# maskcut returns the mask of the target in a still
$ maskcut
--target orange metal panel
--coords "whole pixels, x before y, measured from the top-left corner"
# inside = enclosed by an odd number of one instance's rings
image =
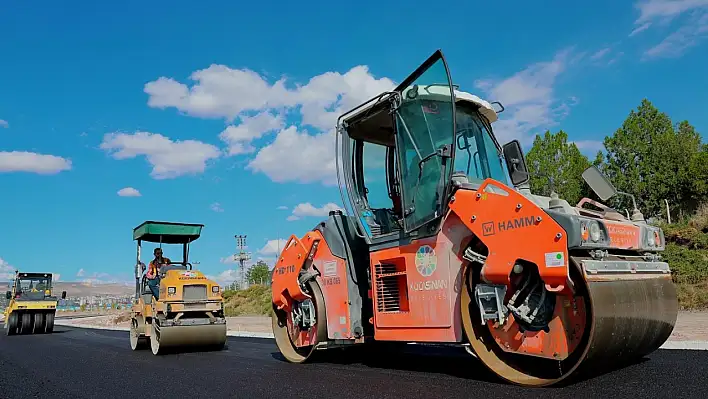
[[[462,259],[460,255],[460,244],[469,240],[470,232],[455,215],[451,214],[446,220],[441,231],[437,236],[414,241],[410,244],[399,247],[381,250],[371,253],[375,332],[375,338],[379,340],[433,342],[459,342],[462,338],[461,318],[458,311],[461,280]],[[386,311],[381,301],[392,297],[392,292],[383,292],[381,288],[381,280],[387,276],[391,279],[398,279],[397,285],[400,293],[400,311]],[[386,273],[380,273],[380,264],[393,264]]]
[[[510,285],[509,277],[512,269],[519,258],[537,265],[541,278],[545,281],[547,290],[556,292],[565,290],[568,277],[568,262],[567,239],[564,229],[534,203],[519,193],[491,179],[486,179],[477,191],[465,190],[458,190],[450,206],[451,211],[459,215],[462,221],[487,247],[489,251],[482,273],[484,279],[491,283]],[[487,187],[494,190],[486,191]]]
[[[603,220],[603,222],[607,228],[611,247],[625,249],[636,249],[640,248],[640,228],[631,224],[619,222],[614,222],[607,220]]]

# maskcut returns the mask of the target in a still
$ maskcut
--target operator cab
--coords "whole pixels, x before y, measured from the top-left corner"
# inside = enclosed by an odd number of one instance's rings
[[[446,213],[452,184],[475,190],[488,177],[507,184],[507,175],[504,169],[502,148],[493,136],[491,124],[497,120],[497,113],[491,104],[471,94],[457,90],[451,83],[443,55],[438,51],[393,91],[383,93],[340,117],[337,138],[342,137],[337,149],[342,163],[341,167],[340,188],[346,192],[355,217],[370,244],[399,241],[414,235],[420,237],[435,234],[441,217]]]

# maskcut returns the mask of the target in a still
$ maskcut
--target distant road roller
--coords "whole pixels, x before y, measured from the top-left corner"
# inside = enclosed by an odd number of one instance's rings
[[[289,362],[303,363],[319,350],[365,344],[376,341],[459,344],[504,380],[523,386],[547,386],[576,375],[647,355],[660,347],[671,334],[677,319],[678,303],[669,265],[660,259],[665,243],[663,231],[646,223],[636,204],[631,217],[586,197],[574,206],[552,194],[548,197],[530,193],[529,176],[520,144],[515,140],[500,146],[491,128],[504,108],[500,103],[490,103],[453,85],[444,55],[438,50],[394,90],[382,93],[339,117],[336,128],[336,166],[344,210],[330,212],[329,217],[301,238],[291,235],[279,256],[272,276],[273,330],[279,350]],[[582,176],[602,202],[620,193],[592,166]]]
[[[53,294],[52,279],[52,273],[28,273],[16,271],[12,289],[6,292],[6,297],[9,301],[4,313],[6,335],[52,333],[58,300]],[[66,291],[62,291],[61,298],[66,299]]]
[[[221,350],[225,346],[227,329],[221,287],[215,282],[207,278],[202,272],[195,270],[188,261],[190,243],[199,238],[204,225],[153,221],[146,221],[133,230],[133,239],[137,241],[137,259],[135,269],[135,296],[131,313],[130,342],[132,350],[139,350],[149,346],[155,356],[170,350],[191,347],[201,347]],[[155,257],[147,268],[141,260],[141,250],[143,242],[157,243],[154,253],[161,253],[163,244],[175,244],[182,245],[183,261],[175,262],[163,257]],[[150,269],[153,264],[157,265],[157,283],[153,292],[150,286]]]

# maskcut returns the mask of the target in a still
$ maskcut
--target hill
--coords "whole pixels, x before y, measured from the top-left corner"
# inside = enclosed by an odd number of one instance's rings
[[[102,283],[104,284],[87,282],[66,282],[61,281],[57,282],[53,282],[53,285],[55,294],[60,295],[61,291],[66,291],[68,297],[76,298],[76,297],[99,296],[117,296],[130,295],[134,293],[134,286],[128,283]],[[2,285],[4,291],[10,283],[5,281]]]

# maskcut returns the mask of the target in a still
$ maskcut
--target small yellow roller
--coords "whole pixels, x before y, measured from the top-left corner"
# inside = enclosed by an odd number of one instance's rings
[[[133,239],[137,241],[137,256],[135,270],[135,295],[131,315],[130,342],[132,351],[150,347],[154,355],[162,354],[169,349],[203,347],[221,350],[225,346],[227,331],[221,287],[198,270],[193,270],[192,265],[188,262],[189,244],[199,238],[204,225],[166,222],[146,221],[133,230]],[[183,260],[179,263],[162,256],[162,244],[182,244]],[[154,251],[155,257],[147,268],[140,258],[142,241],[160,244]]]

